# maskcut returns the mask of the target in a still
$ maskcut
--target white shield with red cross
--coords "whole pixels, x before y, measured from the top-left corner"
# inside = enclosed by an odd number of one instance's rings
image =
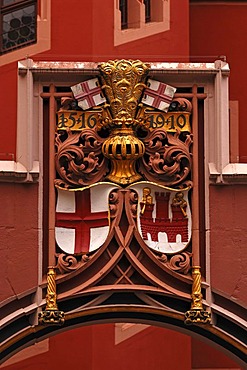
[[[106,101],[105,97],[104,97],[97,78],[94,78],[80,83],[75,85],[71,87],[71,89],[74,95],[78,102],[78,105],[84,110],[86,110],[90,108],[101,104],[105,102]]]
[[[150,79],[148,79],[147,84],[148,87],[144,90],[144,96],[142,100],[143,103],[147,105],[151,106],[157,109],[167,112],[176,90],[176,88],[158,81]]]
[[[99,248],[107,238],[109,230],[109,216],[108,212],[109,194],[114,187],[108,184],[99,184],[101,185],[91,187],[84,190],[76,191],[70,191],[58,189],[57,195],[56,216],[55,235],[57,244],[62,251],[69,254],[84,253],[91,252]]]

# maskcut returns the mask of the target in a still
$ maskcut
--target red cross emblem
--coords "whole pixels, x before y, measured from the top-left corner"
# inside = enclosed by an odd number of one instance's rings
[[[63,228],[65,231],[69,229],[75,233],[74,242],[74,253],[89,252],[90,250],[90,236],[92,229],[95,229],[106,226],[109,226],[108,215],[108,211],[95,212],[91,212],[91,200],[90,189],[87,189],[83,191],[74,192],[70,195],[75,197],[75,212],[56,212],[56,228]],[[102,240],[103,245],[104,240]],[[59,245],[61,248],[63,247]],[[65,241],[66,244],[66,238]]]
[[[105,102],[105,98],[102,95],[102,91],[100,87],[98,86],[98,82],[97,78],[92,79],[78,84],[71,87],[73,93],[75,98],[79,101],[79,106],[83,109],[87,109],[103,103]]]
[[[172,100],[175,92],[176,88],[158,81],[153,80],[149,79],[148,81],[148,85],[149,87],[144,90],[144,97],[142,100],[142,102],[155,108],[167,111]],[[164,103],[166,104],[161,104]]]

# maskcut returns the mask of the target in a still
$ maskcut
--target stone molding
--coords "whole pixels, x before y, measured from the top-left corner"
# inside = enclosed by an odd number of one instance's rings
[[[28,183],[33,183],[38,181],[39,173],[39,163],[38,161],[34,161],[31,170],[28,171],[26,167],[24,166],[19,162],[5,160],[1,160],[3,161],[0,161],[0,182],[7,182]]]

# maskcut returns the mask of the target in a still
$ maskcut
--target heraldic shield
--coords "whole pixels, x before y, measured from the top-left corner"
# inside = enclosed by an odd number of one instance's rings
[[[108,184],[97,184],[95,186],[88,187],[77,191],[68,191],[60,189],[57,190],[56,218],[55,235],[57,244],[62,251],[69,254],[88,253],[96,250],[103,244],[107,237],[109,230],[109,222],[108,199],[113,186]]]
[[[189,243],[191,236],[191,212],[188,197],[188,193],[189,189],[177,190],[160,186],[160,185],[148,182],[142,182],[133,186],[132,189],[138,193],[138,202],[137,221],[138,229],[145,243],[152,249],[164,253],[171,254],[182,251]]]
[[[57,253],[76,254],[92,253],[99,249],[107,239],[111,229],[110,200],[111,192],[120,189],[135,193],[137,201],[136,227],[147,246],[157,252],[172,254],[183,251],[189,243],[191,236],[191,215],[189,191],[192,187],[191,174],[191,153],[190,148],[192,141],[190,124],[191,104],[187,99],[173,98],[176,88],[159,81],[150,80],[148,75],[150,66],[138,60],[117,60],[100,64],[96,75],[93,79],[85,81],[71,87],[74,96],[62,98],[60,108],[57,113],[57,128],[55,142],[55,156],[56,174],[55,185],[57,193],[55,234]]]

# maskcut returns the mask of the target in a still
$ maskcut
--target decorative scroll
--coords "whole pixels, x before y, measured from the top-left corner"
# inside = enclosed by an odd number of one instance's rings
[[[151,132],[143,139],[145,146],[145,155],[140,160],[139,170],[148,181],[155,181],[171,187],[172,186],[178,186],[186,181],[191,170],[192,162],[190,148],[192,143],[192,139],[190,135],[186,135],[185,141],[182,141],[178,131],[173,135],[160,129]]]
[[[55,184],[67,188],[72,187],[79,187],[91,184],[101,180],[108,170],[106,164],[106,160],[101,151],[101,147],[104,140],[94,131],[90,130],[86,130],[77,133],[73,133],[69,130],[63,133],[57,132],[55,139],[55,144],[56,150],[55,159],[56,169],[60,179],[55,179]]]
[[[114,189],[116,190],[111,191],[109,198],[109,204],[110,216],[112,219],[116,216],[118,209],[119,202],[119,198],[118,189]]]
[[[137,192],[132,189],[130,189],[129,197],[130,201],[130,208],[132,216],[135,219],[137,217],[138,201],[138,196]]]
[[[184,98],[174,98],[171,104],[170,103],[169,111],[172,112],[182,112],[186,113],[187,112],[191,113],[192,111],[192,105],[190,101],[188,99]]]
[[[64,273],[68,273],[74,271],[78,269],[89,261],[91,257],[90,258],[87,254],[76,257],[72,255],[70,255],[63,253],[59,253],[61,254],[57,254],[58,259],[57,262],[57,267],[62,274]]]
[[[175,254],[175,255],[169,258],[166,254],[158,255],[158,259],[167,267],[171,270],[177,272],[181,273],[185,275],[188,273],[191,267],[190,265],[191,259],[192,254],[188,252],[184,252],[180,254]]]
[[[192,142],[190,120],[192,106],[188,100],[183,98],[176,98],[172,102],[168,113],[150,108],[139,103],[143,91],[146,86],[144,82],[149,66],[139,61],[110,61],[99,66],[103,85],[102,89],[105,93],[109,104],[84,111],[80,110],[76,101],[70,98],[61,98],[61,107],[57,114],[56,157],[57,178],[54,184],[66,188],[74,188],[91,185],[99,181],[109,180],[120,185],[125,186],[142,179],[159,183],[173,187],[188,186],[189,176],[191,169],[191,156],[190,147]]]

